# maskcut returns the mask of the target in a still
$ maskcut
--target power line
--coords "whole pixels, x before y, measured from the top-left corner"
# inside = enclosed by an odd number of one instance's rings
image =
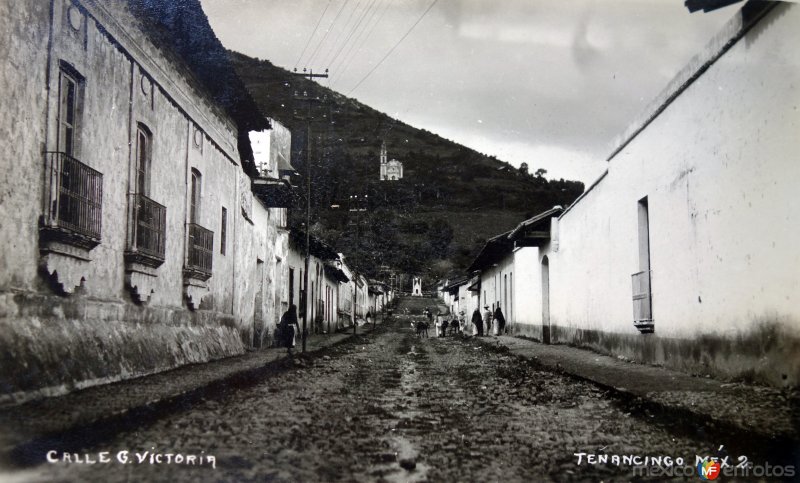
[[[344,63],[344,67],[340,70],[336,76],[332,81],[334,85],[341,79],[344,72],[346,72],[356,57],[358,53],[380,23],[391,6],[391,2],[387,2],[384,7],[376,22],[373,23],[369,28],[364,30],[357,40],[358,46],[352,53],[348,52],[345,57],[347,59]],[[367,31],[365,36],[362,34]],[[375,13],[377,13],[376,9]]]
[[[339,34],[336,39],[332,44],[331,51],[328,52],[333,51],[334,47],[338,43],[341,38],[343,34],[344,30],[346,30],[354,14],[358,9],[362,2],[362,0],[359,0],[353,9],[345,22],[343,29]],[[316,50],[313,56],[312,54],[312,59],[314,58],[317,52]],[[317,47],[317,51],[321,45],[321,44]]]
[[[350,40],[361,25],[363,21],[367,15],[373,8],[378,0],[371,0],[371,2],[364,10],[356,23],[350,31],[346,38],[334,56],[327,65],[329,67],[334,63],[347,45]]]
[[[342,4],[336,15],[331,23],[328,27],[325,34],[317,45],[308,61],[309,64],[325,41],[328,37],[333,29],[334,25],[340,16],[346,6],[350,0],[345,0]]]
[[[385,1],[383,0],[377,0],[371,14],[363,24],[363,26],[353,39],[352,43],[350,45],[346,50],[343,56],[338,59],[338,66],[341,66],[352,59],[353,52],[357,52],[361,49],[362,43],[361,41],[365,33],[370,29],[369,27],[379,10],[378,6]],[[332,67],[337,62],[332,62],[328,68]]]
[[[297,68],[311,41],[316,33],[318,28],[328,9],[331,3],[331,0],[329,0],[326,6],[318,20],[301,53],[299,57],[294,66],[295,70]]]
[[[422,20],[438,1],[439,0],[434,0],[430,5],[410,28],[400,39],[387,53],[348,93],[347,94],[348,96],[354,91],[376,70],[409,35],[413,30]]]

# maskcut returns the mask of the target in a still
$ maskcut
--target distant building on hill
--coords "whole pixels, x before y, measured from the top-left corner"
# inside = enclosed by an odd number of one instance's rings
[[[403,163],[395,159],[389,160],[387,163],[387,150],[385,141],[382,142],[380,157],[380,180],[399,180],[403,178]]]
[[[412,295],[415,296],[422,296],[422,288],[421,277],[416,276],[412,278]]]

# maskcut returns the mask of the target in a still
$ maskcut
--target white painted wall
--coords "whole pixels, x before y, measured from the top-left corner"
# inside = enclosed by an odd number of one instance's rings
[[[732,334],[748,330],[762,320],[777,320],[800,333],[800,252],[797,241],[800,233],[800,201],[796,193],[800,183],[800,83],[800,55],[795,47],[800,41],[800,7],[781,4],[687,89],[610,161],[608,175],[560,220],[560,251],[550,255],[553,324],[626,333],[637,333],[632,324],[631,274],[638,271],[637,224],[637,201],[646,195],[649,199],[653,310],[657,334],[670,337],[693,337],[700,333]]]
[[[516,250],[513,255],[514,259],[514,299],[515,303],[513,309],[514,318],[508,318],[510,323],[537,326],[542,324],[541,313],[541,282],[539,249],[535,247],[525,247]]]
[[[481,273],[481,285],[480,300],[481,312],[486,304],[493,312],[499,304],[507,321],[511,322],[517,311],[514,306],[516,297],[514,296],[515,258],[513,253],[495,266],[486,270]]]

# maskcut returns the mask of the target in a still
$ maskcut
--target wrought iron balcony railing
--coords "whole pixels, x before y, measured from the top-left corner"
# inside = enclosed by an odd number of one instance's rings
[[[126,254],[126,258],[148,265],[156,267],[162,264],[165,259],[166,222],[166,208],[162,205],[141,194],[133,194],[129,196],[133,207],[132,245]]]
[[[197,278],[208,279],[211,275],[212,271],[213,249],[213,232],[195,223],[187,223],[188,247],[187,259],[185,270]]]
[[[54,231],[66,232],[64,237],[67,241],[90,248],[94,247],[100,242],[102,227],[102,210],[103,178],[102,174],[63,152],[46,152],[50,192],[50,198],[45,215],[45,226],[54,238],[58,238]],[[78,236],[70,239],[69,234]]]

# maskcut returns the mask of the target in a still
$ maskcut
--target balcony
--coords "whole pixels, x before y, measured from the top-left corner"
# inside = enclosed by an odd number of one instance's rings
[[[87,166],[71,156],[61,152],[45,152],[50,200],[45,210],[43,224],[41,228],[41,237],[43,242],[60,242],[90,250],[99,244],[101,239],[102,217],[103,174]]]
[[[166,208],[162,205],[141,194],[132,194],[129,199],[133,207],[132,227],[129,231],[131,235],[131,245],[125,254],[126,261],[138,263],[155,268],[164,263],[165,256],[166,220]]]
[[[652,300],[651,285],[651,271],[642,271],[632,275],[633,308],[634,326],[642,333],[654,333],[654,324],[651,304]]]
[[[213,247],[213,232],[195,223],[187,223],[188,241],[187,259],[184,269],[184,275],[189,278],[192,278],[204,281],[211,277],[212,271]]]

